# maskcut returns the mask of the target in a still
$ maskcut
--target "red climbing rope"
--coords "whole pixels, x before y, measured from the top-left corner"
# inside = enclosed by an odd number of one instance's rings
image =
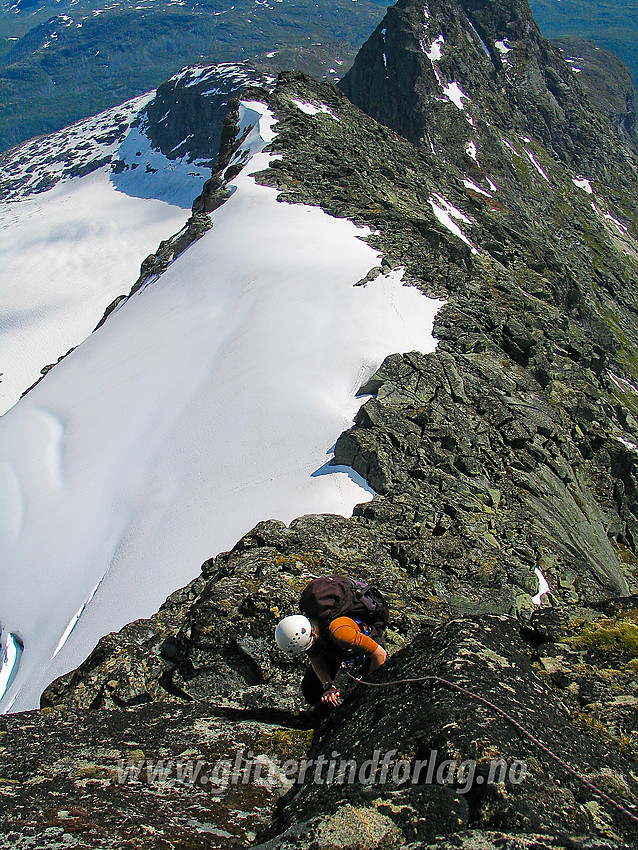
[[[384,683],[377,683],[367,682],[348,673],[346,674],[352,679],[368,687],[377,687],[382,688],[407,683],[419,683],[427,681],[437,682],[462,694],[468,698],[479,702],[494,710],[508,721],[522,734],[530,740],[547,755],[596,795],[638,824],[638,817],[626,808],[590,782],[525,728],[512,716],[494,703],[479,695],[451,681],[433,675],[415,678],[406,678]]]

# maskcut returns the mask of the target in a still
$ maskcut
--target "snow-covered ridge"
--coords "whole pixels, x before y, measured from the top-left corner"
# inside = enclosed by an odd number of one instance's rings
[[[85,175],[102,167],[111,167],[116,175],[136,171],[157,176],[152,180],[147,177],[144,182],[147,187],[158,183],[166,174],[172,182],[188,183],[188,176],[205,179],[209,175],[203,163],[189,153],[188,139],[184,139],[181,149],[162,153],[148,140],[145,110],[154,99],[157,93],[150,92],[99,114],[77,122],[49,136],[36,138],[12,149],[0,158],[0,201],[15,201],[50,189],[60,180]],[[248,84],[265,82],[257,73],[237,64],[221,63],[185,67],[167,82],[189,89],[197,86],[197,96],[204,98],[229,94]],[[193,199],[191,186],[185,206],[189,206]],[[148,198],[148,188],[139,196]],[[156,195],[162,190],[154,188]],[[216,150],[209,155],[214,158]]]
[[[256,183],[251,175],[267,167],[273,156],[265,149],[276,133],[276,121],[263,103],[242,103],[238,160],[246,164],[228,188],[234,190],[225,204],[212,213],[213,228],[174,261],[162,276],[136,293],[0,421],[0,620],[6,635],[19,635],[25,648],[1,706],[4,711],[36,707],[41,691],[52,679],[80,663],[103,634],[156,610],[167,595],[196,575],[203,560],[227,548],[259,520],[275,517],[287,522],[304,513],[329,512],[349,515],[356,503],[372,498],[369,488],[350,470],[329,467],[331,448],[362,402],[355,393],[388,354],[398,351],[433,351],[432,322],[441,304],[402,284],[402,269],[355,287],[381,259],[365,240],[368,230],[328,215],[318,208],[277,202],[277,190]]]

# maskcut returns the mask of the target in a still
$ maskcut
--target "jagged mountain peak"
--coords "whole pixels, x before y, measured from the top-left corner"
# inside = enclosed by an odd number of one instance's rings
[[[212,167],[216,160],[221,132],[228,100],[243,87],[249,85],[265,85],[274,82],[274,78],[262,75],[240,63],[220,63],[195,65],[184,68],[159,87],[153,100],[147,108],[149,138],[154,145],[170,159],[179,158],[185,150],[191,159],[200,159]]]
[[[534,139],[565,164],[593,174],[608,175],[608,166],[627,157],[624,146],[609,136],[607,124],[593,110],[572,68],[540,33],[526,0],[460,0],[435,0],[426,4],[419,0],[400,0],[386,15],[359,53],[353,66],[339,84],[348,97],[369,114],[415,143],[444,149],[447,155],[461,156],[471,128],[486,139],[484,156],[502,163],[495,128],[502,133],[514,133]]]

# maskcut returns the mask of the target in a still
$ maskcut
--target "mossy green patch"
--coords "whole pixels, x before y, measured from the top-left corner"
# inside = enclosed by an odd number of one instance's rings
[[[283,567],[290,566],[296,566],[298,562],[310,569],[320,567],[323,559],[321,554],[317,552],[298,552],[291,555],[277,554],[273,557],[273,563],[277,566]]]
[[[299,577],[281,576],[286,583],[295,593],[300,594],[305,587],[308,582],[307,577]]]
[[[605,725],[599,718],[592,714],[582,711],[578,711],[575,716],[578,723],[588,732],[603,740],[607,744],[622,753],[626,753],[630,752],[633,746],[632,739],[623,733],[616,735],[610,735]]]
[[[592,622],[585,622],[581,620],[572,621],[571,626],[573,633],[563,641],[574,649],[591,649],[612,652],[638,658],[638,610],[619,613],[616,617],[603,619]]]
[[[620,561],[625,564],[635,566],[633,565],[638,565],[638,559],[630,549],[626,546],[622,544],[616,544],[616,553]]]
[[[519,179],[528,179],[530,175],[530,165],[528,161],[519,155],[513,154],[513,163]]]
[[[267,732],[258,735],[255,741],[255,751],[264,750],[269,756],[276,756],[283,762],[289,759],[298,759],[309,750],[313,735],[312,730],[283,729]]]
[[[499,565],[497,558],[493,557],[488,558],[484,559],[480,566],[480,572],[481,576],[487,578],[493,578],[498,571]]]

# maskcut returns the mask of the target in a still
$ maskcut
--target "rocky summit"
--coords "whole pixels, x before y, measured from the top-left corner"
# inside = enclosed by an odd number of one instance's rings
[[[353,468],[377,494],[351,516],[307,515],[287,524],[267,516],[228,551],[209,558],[191,584],[171,594],[158,613],[103,638],[82,665],[48,685],[38,711],[0,718],[1,847],[115,847],[410,848],[629,848],[638,845],[638,324],[638,162],[625,125],[600,110],[561,51],[542,37],[524,0],[398,0],[371,36],[338,88],[289,71],[268,88],[246,85],[239,98],[264,103],[276,118],[270,165],[255,180],[278,190],[280,203],[312,205],[371,229],[366,240],[382,254],[382,271],[403,268],[406,284],[445,302],[435,318],[436,351],[393,353],[360,389],[362,403],[353,425],[336,442],[333,463]],[[303,662],[282,657],[271,638],[278,619],[296,610],[298,595],[312,575],[347,573],[378,585],[390,603],[389,661],[367,681],[348,688],[342,705],[325,718],[300,713]],[[199,222],[226,201],[244,140],[237,97],[228,104],[218,161],[192,211]],[[154,282],[205,226],[147,259],[134,289]],[[161,144],[172,145],[179,135],[163,130]],[[379,268],[357,285],[373,287]]]

